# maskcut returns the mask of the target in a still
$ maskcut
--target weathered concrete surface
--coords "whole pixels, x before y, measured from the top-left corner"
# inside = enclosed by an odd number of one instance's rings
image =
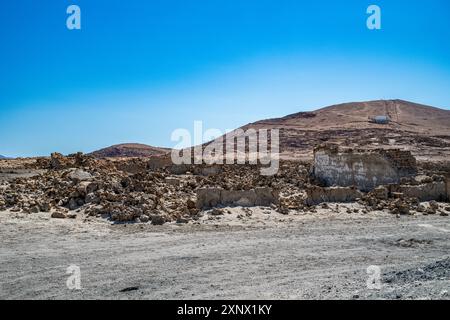
[[[326,186],[354,186],[363,191],[370,191],[379,185],[396,184],[400,183],[400,178],[412,175],[416,172],[416,167],[415,160],[409,152],[397,150],[377,150],[369,152],[348,151],[340,152],[337,147],[331,146],[321,146],[315,150],[314,157],[314,176]]]
[[[433,200],[440,201],[444,201],[448,200],[448,197],[446,187],[446,182],[434,182],[430,183],[416,185],[402,185],[398,187],[399,192],[403,193],[406,197],[417,198],[421,201],[428,201]]]
[[[350,202],[354,201],[358,198],[360,198],[364,195],[361,192],[354,188],[350,187],[324,187],[312,186],[306,189],[307,197],[305,201],[307,205],[312,205],[319,204],[325,202]]]
[[[218,206],[221,202],[221,193],[222,189],[218,188],[201,188],[203,189],[199,189],[196,191],[197,197],[197,201],[196,205],[198,209],[206,208],[210,208]]]
[[[270,188],[263,187],[247,190],[226,190],[219,188],[204,188],[196,190],[197,196],[197,208],[202,209],[215,207],[220,205],[227,206],[242,206],[246,207],[259,206],[268,206],[274,203],[278,203],[278,193]]]
[[[139,160],[134,161],[130,159],[131,160],[125,161],[120,161],[115,164],[115,165],[118,170],[132,174],[140,173],[141,172],[145,172],[147,169],[148,164],[144,161],[137,161]]]
[[[155,170],[167,167],[173,164],[170,156],[161,156],[159,157],[152,157],[147,163],[147,169],[151,170]]]

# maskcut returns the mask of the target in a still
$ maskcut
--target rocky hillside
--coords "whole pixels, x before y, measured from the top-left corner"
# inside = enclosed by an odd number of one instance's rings
[[[450,111],[402,100],[378,100],[374,101],[345,103],[326,107],[310,112],[300,112],[283,117],[263,120],[248,124],[240,128],[246,130],[250,128],[259,129],[280,129],[280,150],[282,159],[299,160],[312,160],[313,148],[325,142],[337,144],[342,147],[355,148],[398,148],[411,151],[418,160],[444,161],[450,158]],[[168,155],[171,149],[153,147],[141,144],[121,144],[93,152],[92,155],[100,158],[109,157],[144,157]],[[369,120],[378,116],[386,116],[391,120],[386,124],[375,123]]]
[[[164,155],[170,152],[170,149],[164,148],[155,147],[143,144],[131,143],[121,144],[115,145],[102,149],[95,151],[90,154],[91,155],[98,158],[117,157],[147,157]]]
[[[300,112],[280,118],[263,120],[245,125],[241,128],[245,130],[250,128],[259,129],[263,128],[272,129],[276,128],[280,130],[280,141],[281,157],[287,159],[310,159],[314,147],[325,142],[335,143],[341,146],[355,148],[359,147],[376,148],[399,148],[409,150],[420,160],[444,160],[450,156],[450,111],[401,100],[379,100],[364,102],[356,102],[334,105],[310,112]],[[372,123],[369,119],[378,116],[387,116],[392,120],[387,124]]]
[[[301,112],[280,118],[264,120],[253,123],[252,126],[264,126],[288,128],[292,128],[304,130],[322,130],[345,129],[389,129],[414,132],[435,135],[450,135],[450,111],[428,106],[401,100],[378,100],[376,101],[347,103],[330,106],[311,112]],[[392,121],[388,124],[375,124],[368,121],[368,117],[383,116],[389,116]]]

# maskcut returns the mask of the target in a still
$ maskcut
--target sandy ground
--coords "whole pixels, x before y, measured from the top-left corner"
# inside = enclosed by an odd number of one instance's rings
[[[341,212],[322,209],[316,213],[283,215],[266,208],[233,208],[220,217],[207,214],[196,224],[168,224],[161,226],[146,224],[113,224],[101,219],[84,220],[81,215],[76,219],[50,219],[46,213],[27,215],[0,211],[0,299],[273,299],[450,299],[450,218],[441,216],[403,216],[399,218],[382,212],[348,214],[343,204]],[[80,267],[81,290],[71,290],[65,284],[71,275],[65,273],[71,264]],[[371,265],[380,266],[381,289],[367,289],[368,276],[367,269]]]

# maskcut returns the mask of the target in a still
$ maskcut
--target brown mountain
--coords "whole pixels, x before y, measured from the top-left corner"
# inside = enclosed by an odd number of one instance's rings
[[[280,145],[281,159],[308,160],[312,158],[314,147],[325,142],[333,143],[350,148],[400,148],[404,150],[410,150],[418,160],[445,160],[450,158],[450,111],[401,100],[379,100],[364,102],[354,102],[335,105],[308,112],[301,112],[278,118],[263,120],[245,125],[241,129],[246,130],[252,128],[280,129]],[[147,145],[130,143],[111,146],[91,153],[97,157],[143,157],[167,155],[171,149],[153,147]],[[387,124],[374,123],[371,119],[382,116],[391,119]]]
[[[121,144],[115,145],[92,152],[91,155],[99,158],[114,157],[147,157],[164,155],[170,152],[170,149],[166,148],[155,147],[143,144],[133,143],[127,143],[125,144]]]
[[[368,129],[379,128],[406,131],[429,134],[449,134],[450,128],[450,111],[428,106],[401,100],[377,100],[378,101],[344,103],[327,107],[311,112],[301,112],[280,118],[264,120],[256,122],[250,125],[257,127],[261,125],[270,127],[277,126],[285,128],[293,128],[305,130],[361,129],[368,128]],[[375,124],[368,121],[368,117],[375,117],[378,116],[388,116],[391,120],[389,124],[385,125]]]
[[[450,154],[450,111],[401,100],[379,100],[375,101],[345,103],[327,107],[311,112],[300,112],[280,118],[263,120],[245,125],[241,128],[245,130],[250,128],[259,129],[280,129],[280,145],[281,157],[287,159],[311,159],[314,146],[326,142],[335,143],[342,146],[355,148],[359,147],[374,148],[399,148],[409,150],[419,159],[445,160]],[[374,123],[371,119],[377,117],[391,119],[387,124]]]

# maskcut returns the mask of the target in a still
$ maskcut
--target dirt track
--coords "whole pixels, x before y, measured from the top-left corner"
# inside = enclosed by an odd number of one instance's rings
[[[40,214],[16,217],[13,213],[1,212],[0,217],[0,299],[206,299],[353,299],[376,298],[401,299],[450,299],[450,217],[433,216],[397,217],[392,215],[336,216],[318,218],[306,217],[266,225],[245,223],[232,226],[214,222],[204,225],[173,225],[155,226],[138,224],[113,225],[97,220],[92,221],[48,219],[48,215]],[[366,268],[371,265],[381,266],[383,288],[379,290],[368,290]],[[66,268],[75,264],[81,268],[81,290],[68,290]]]

